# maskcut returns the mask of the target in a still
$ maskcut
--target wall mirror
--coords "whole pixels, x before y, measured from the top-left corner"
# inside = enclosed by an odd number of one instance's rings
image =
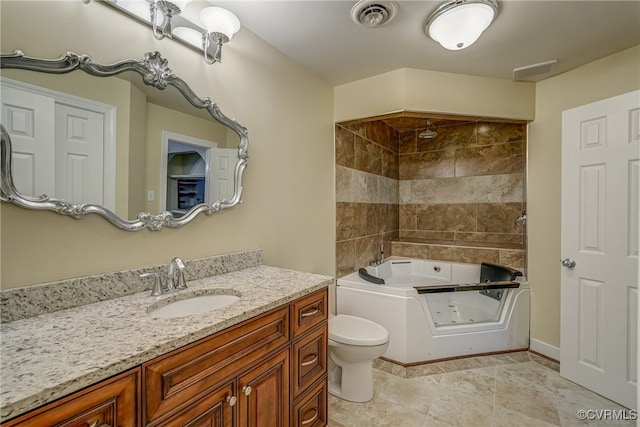
[[[79,219],[90,213],[98,214],[121,229],[131,231],[183,226],[201,213],[210,214],[240,203],[243,189],[242,178],[247,162],[247,129],[225,115],[213,101],[196,95],[186,82],[174,75],[167,62],[158,52],[149,52],[140,60],[128,60],[106,65],[95,62],[88,54],[68,53],[57,59],[32,58],[17,51],[11,54],[0,54],[1,114],[0,123],[1,166],[0,199],[25,208],[52,211]]]

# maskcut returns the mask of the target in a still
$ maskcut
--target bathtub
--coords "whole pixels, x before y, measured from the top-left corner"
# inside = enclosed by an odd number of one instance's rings
[[[336,308],[338,314],[347,314],[366,318],[382,325],[390,332],[390,342],[384,358],[403,364],[410,364],[469,355],[525,349],[529,347],[530,290],[524,276],[516,277],[509,281],[484,283],[480,281],[481,265],[391,257],[383,263],[351,274],[338,278],[336,290]],[[365,280],[366,276],[384,280],[384,284],[372,283],[370,277]]]

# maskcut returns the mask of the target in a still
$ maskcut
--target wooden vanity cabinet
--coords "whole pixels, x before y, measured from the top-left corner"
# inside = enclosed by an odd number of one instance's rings
[[[48,426],[71,427],[136,427],[140,425],[139,415],[140,411],[140,369],[136,368],[99,383],[38,409],[32,411],[1,425],[5,427],[43,427]]]
[[[191,426],[230,427],[321,427],[327,425],[327,290],[323,289],[265,313],[147,362],[138,367],[5,423],[2,427],[82,426],[86,427]]]
[[[143,369],[146,409],[146,426],[184,426],[199,425],[233,427],[269,427],[306,426],[319,427],[327,425],[327,290],[322,290],[299,299],[286,306],[271,311],[144,364]]]

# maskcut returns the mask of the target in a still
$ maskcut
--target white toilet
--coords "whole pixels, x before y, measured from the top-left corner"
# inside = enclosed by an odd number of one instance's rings
[[[372,361],[385,353],[389,342],[389,333],[385,328],[378,324],[369,320],[353,316],[341,314],[329,317],[329,393],[346,400],[357,402],[367,402],[373,398],[373,376]]]

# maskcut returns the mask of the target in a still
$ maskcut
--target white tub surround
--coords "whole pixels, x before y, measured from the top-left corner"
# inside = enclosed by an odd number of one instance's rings
[[[0,416],[2,421],[11,418],[188,344],[298,298],[326,287],[335,280],[331,277],[260,265],[189,281],[188,289],[150,298],[148,291],[0,324],[0,383],[2,387],[0,398]],[[198,315],[167,319],[155,319],[147,314],[147,308],[161,300],[174,301],[186,295],[218,292],[241,296],[237,302],[214,311]],[[223,258],[228,263],[241,267],[243,263]],[[5,303],[11,305],[11,297]]]
[[[530,290],[527,282],[521,277],[516,278],[518,288],[501,288],[488,291],[476,290],[463,290],[465,283],[479,285],[480,265],[444,262],[392,257],[380,266],[366,268],[371,275],[384,279],[385,284],[375,284],[362,279],[356,271],[337,280],[336,301],[338,314],[347,314],[372,320],[386,328],[390,335],[389,346],[383,357],[402,364],[408,364],[483,353],[524,349],[529,347]],[[448,292],[420,293],[413,286],[441,288]],[[462,286],[448,286],[455,283]]]

